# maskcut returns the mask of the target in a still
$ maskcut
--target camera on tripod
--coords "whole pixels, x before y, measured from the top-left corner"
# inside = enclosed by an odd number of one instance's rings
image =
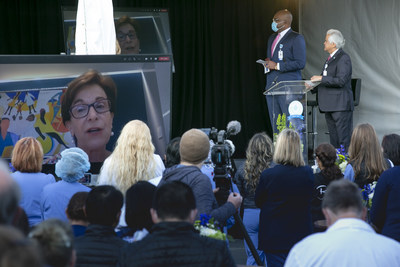
[[[229,140],[227,140],[228,137],[239,133],[241,129],[240,122],[236,121],[230,121],[227,126],[227,130],[222,130],[218,131],[215,127],[212,127],[209,133],[209,138],[214,141],[214,145],[211,149],[211,160],[214,166],[214,180],[216,187],[220,189],[216,194],[216,198],[219,205],[225,203],[227,199],[232,188],[232,183],[231,178],[233,167],[232,169],[232,164],[231,157],[234,151],[234,147],[233,143]]]

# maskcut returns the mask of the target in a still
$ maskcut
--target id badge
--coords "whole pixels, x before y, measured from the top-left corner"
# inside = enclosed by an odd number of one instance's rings
[[[278,54],[278,58],[281,62],[283,59],[283,54],[282,47],[283,49],[283,44],[280,44]]]
[[[327,76],[327,70],[324,70],[323,72],[323,76]]]

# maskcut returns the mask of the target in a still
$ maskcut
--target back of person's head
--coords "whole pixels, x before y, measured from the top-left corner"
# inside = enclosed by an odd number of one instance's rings
[[[383,152],[385,157],[391,160],[394,165],[396,166],[400,165],[400,135],[396,134],[388,134],[390,135],[385,135],[382,140],[382,146]]]
[[[164,184],[157,188],[156,192],[154,197],[152,210],[156,211],[158,218],[162,221],[171,219],[175,219],[185,221],[189,220],[191,214],[196,208],[196,203],[194,195],[192,189],[188,185],[183,183],[179,181],[172,181]]]
[[[126,194],[125,201],[125,219],[128,226],[130,228],[134,231],[141,230],[145,228],[149,231],[153,224],[151,217],[150,212],[155,191],[156,191],[156,187],[152,184],[146,181],[139,181],[128,189]]]
[[[83,192],[78,192],[76,193],[71,197],[66,210],[66,214],[71,223],[75,221],[86,222],[87,222],[87,218],[84,209],[87,197],[89,193],[85,192],[81,191]]]
[[[35,242],[33,242],[27,238],[18,230],[11,226],[0,225],[0,266],[9,267],[24,267],[28,266],[33,267],[39,267],[43,266],[39,248]]]
[[[351,212],[357,215],[357,217],[361,218],[364,208],[363,204],[360,190],[358,186],[354,183],[348,180],[344,179],[339,179],[341,180],[332,181],[328,186],[323,198],[322,205],[322,209],[328,209],[336,215],[340,217],[340,214]]]
[[[336,150],[331,144],[327,143],[322,143],[316,148],[315,153],[317,158],[320,162],[323,168],[321,172],[328,180],[334,180],[339,179],[343,177],[343,175],[339,167],[335,164],[337,156],[336,154]]]
[[[279,134],[277,140],[274,153],[273,160],[275,163],[285,165],[292,165],[296,167],[303,166],[305,165],[301,149],[301,142],[299,134],[293,129],[286,128]]]
[[[54,267],[59,267],[74,266],[75,258],[73,243],[73,236],[71,228],[68,224],[58,219],[49,219],[42,222],[33,228],[29,235],[30,238],[36,240],[39,245],[41,249],[42,255],[46,265]]]
[[[366,123],[364,124],[360,124],[355,127],[353,131],[349,148],[349,152],[350,162],[354,170],[355,176],[358,176],[362,170],[362,165],[365,166],[365,171],[367,179],[372,181],[376,181],[384,170],[388,167],[385,162],[379,141],[375,131],[372,125]]]
[[[6,163],[2,160],[0,160],[0,224],[11,224],[14,218],[15,213],[17,212],[20,199],[21,195],[19,187],[15,181],[12,178],[10,174],[9,169]]]
[[[18,171],[26,173],[36,173],[42,171],[43,154],[43,150],[42,146],[35,138],[31,137],[24,137],[17,142],[14,147],[12,153],[12,158],[11,162],[14,168]]]
[[[115,149],[109,158],[109,163],[107,168],[103,168],[101,172],[108,180],[108,184],[113,183],[124,195],[128,189],[139,180],[149,180],[154,178],[155,168],[154,154],[155,148],[153,144],[150,129],[142,120],[132,120],[125,124],[117,140]]]
[[[169,142],[167,146],[166,151],[165,167],[168,168],[173,166],[179,164],[181,160],[179,150],[181,137],[175,137]]]
[[[65,150],[61,152],[61,159],[56,163],[55,167],[55,171],[56,175],[62,179],[63,181],[71,183],[75,182],[84,177],[84,175],[90,168],[90,164],[88,155],[81,149],[77,147],[73,147],[75,148],[70,148]]]
[[[248,186],[254,191],[258,184],[259,179],[261,172],[269,167],[272,160],[273,154],[273,144],[271,138],[267,134],[263,132],[264,133],[256,133],[250,140],[246,152],[246,158],[244,170],[245,172],[245,179]]]
[[[113,226],[117,224],[123,203],[123,197],[122,193],[113,186],[104,185],[102,186],[98,186],[90,191],[86,200],[85,210],[87,218],[90,224],[96,224],[108,226]]]
[[[210,149],[210,145],[208,136],[202,131],[197,129],[192,129],[187,131],[182,135],[180,143],[180,157],[182,163],[187,163],[193,165],[197,165],[203,162],[207,158]]]

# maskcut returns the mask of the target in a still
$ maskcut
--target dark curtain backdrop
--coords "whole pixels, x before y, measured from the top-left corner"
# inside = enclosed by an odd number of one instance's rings
[[[231,138],[236,146],[235,157],[244,157],[247,143],[254,133],[264,131],[272,135],[264,94],[265,76],[261,65],[254,62],[260,58],[265,58],[267,38],[272,32],[270,27],[273,15],[278,10],[286,8],[294,14],[293,29],[298,30],[298,0],[150,0],[113,0],[114,7],[160,7],[169,9],[170,22],[175,68],[173,77],[172,114],[171,138],[179,135],[191,128],[215,127],[220,130],[225,129],[228,122],[237,119],[242,125],[242,130],[238,135]],[[77,6],[77,0],[2,0],[0,6],[0,54],[58,54],[64,50],[61,19],[61,6]]]

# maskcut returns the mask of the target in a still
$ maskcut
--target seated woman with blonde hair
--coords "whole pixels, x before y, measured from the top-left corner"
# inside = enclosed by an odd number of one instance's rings
[[[314,178],[312,170],[309,166],[306,166],[302,155],[300,137],[296,131],[286,128],[278,136],[273,156],[273,160],[277,165],[272,168],[268,168],[261,173],[260,180],[255,192],[255,203],[261,210],[260,214],[258,248],[264,251],[268,266],[283,266],[286,258],[292,246],[308,235],[312,233],[313,229],[311,214],[311,202],[314,183]]]
[[[105,161],[98,177],[98,185],[110,185],[114,186],[124,194],[125,197],[126,192],[131,186],[139,181],[147,181],[151,179],[162,175],[165,168],[161,158],[159,155],[154,154],[155,149],[152,143],[150,130],[146,124],[139,120],[132,120],[124,126],[118,139],[114,150],[110,156]],[[125,215],[121,214],[120,226],[127,226],[124,221]]]

